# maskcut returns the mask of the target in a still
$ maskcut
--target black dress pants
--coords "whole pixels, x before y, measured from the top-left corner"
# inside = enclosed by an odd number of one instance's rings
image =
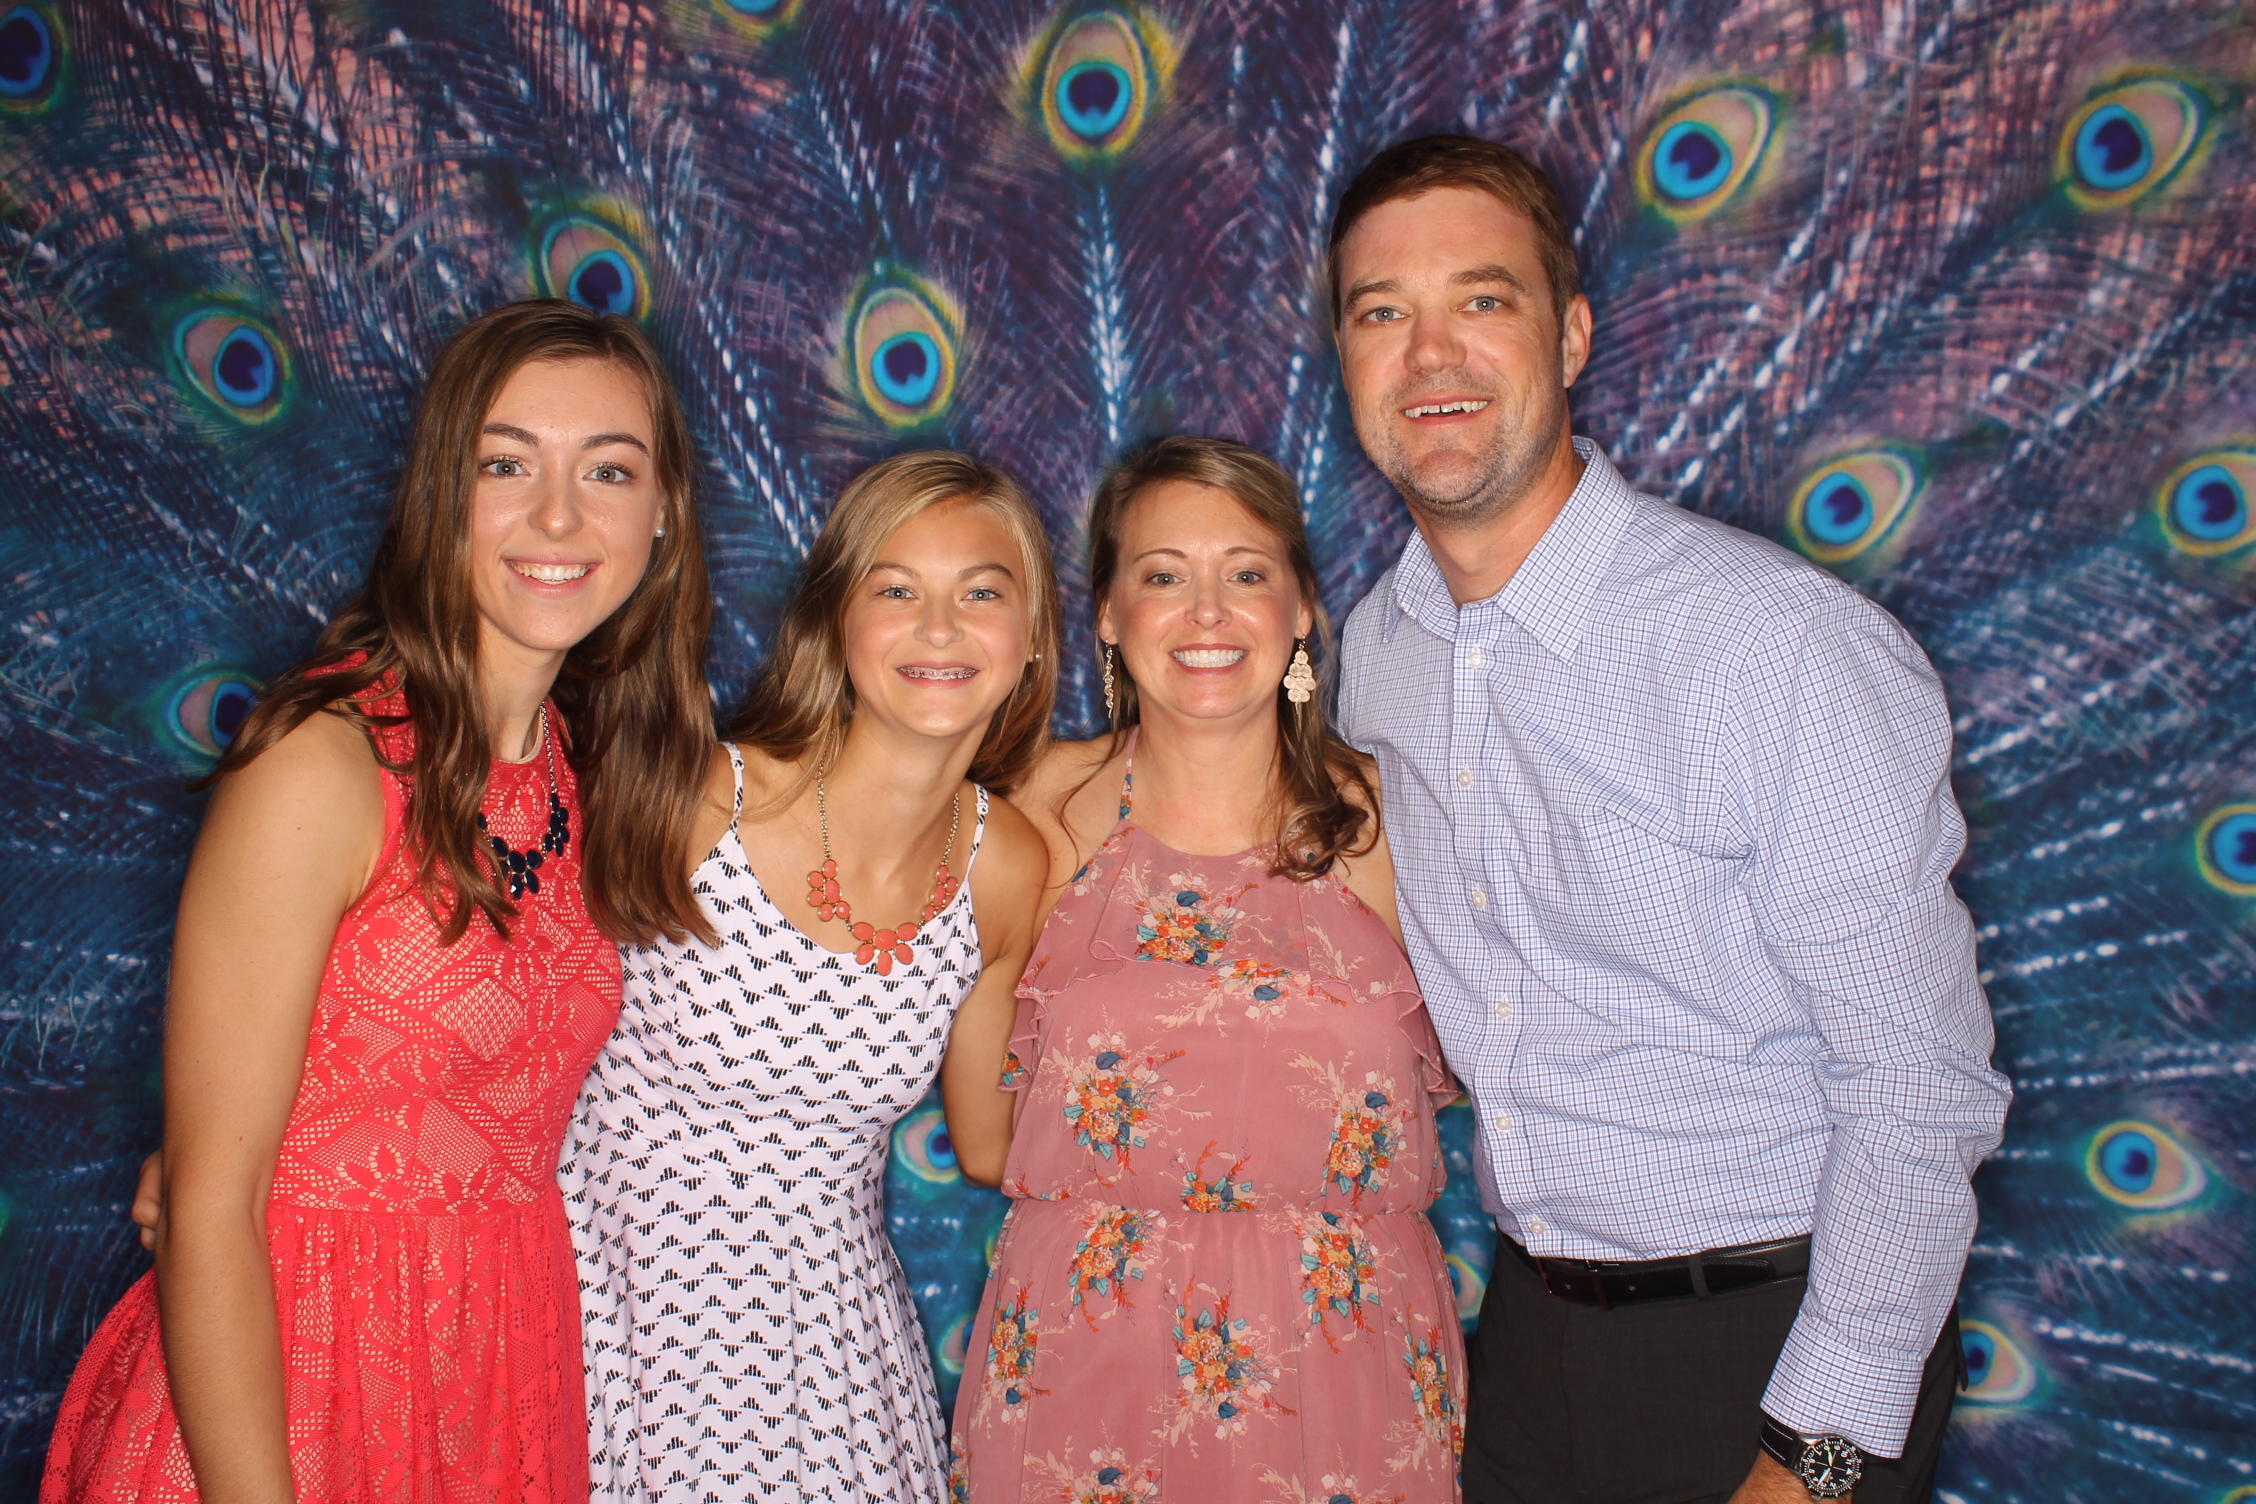
[[[1469,1398],[1462,1471],[1464,1504],[1725,1504],[1750,1472],[1759,1449],[1760,1401],[1807,1288],[1801,1277],[1717,1296],[1595,1309],[1548,1295],[1537,1272],[1500,1247],[1468,1358]],[[1902,1459],[1869,1459],[1854,1504],[1923,1504],[1931,1498],[1937,1454],[1963,1368],[1955,1306],[1926,1365],[1923,1386]]]

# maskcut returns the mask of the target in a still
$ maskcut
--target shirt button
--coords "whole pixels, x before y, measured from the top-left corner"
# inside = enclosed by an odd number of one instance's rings
[[[1470,903],[1477,909],[1485,909],[1487,898],[1485,892],[1479,889],[1473,889],[1469,896]]]
[[[1494,1014],[1501,1019],[1508,1019],[1512,1014],[1514,1005],[1508,1000],[1500,1000],[1494,1004]]]
[[[1461,787],[1472,787],[1474,780],[1474,775],[1470,769],[1461,769],[1457,775],[1457,781]]]
[[[1493,1116],[1492,1125],[1495,1130],[1501,1133],[1510,1133],[1516,1126],[1515,1120],[1509,1115],[1500,1113]]]
[[[1534,1218],[1529,1222],[1528,1227],[1530,1233],[1539,1236],[1547,1232],[1547,1225],[1542,1218]]]
[[[1483,666],[1484,660],[1481,650],[1474,648],[1468,652],[1466,659],[1467,665],[1476,669]]]

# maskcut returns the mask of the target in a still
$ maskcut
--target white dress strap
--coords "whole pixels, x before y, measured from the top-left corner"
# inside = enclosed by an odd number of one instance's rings
[[[967,881],[980,850],[989,809],[990,793],[982,786],[975,785],[976,797],[975,830],[960,880]]]

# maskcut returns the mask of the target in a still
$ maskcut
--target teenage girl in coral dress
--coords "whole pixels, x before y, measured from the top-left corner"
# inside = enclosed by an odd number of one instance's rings
[[[1026,972],[1001,1090],[960,1077],[946,1104],[958,1163],[1014,1198],[969,1347],[956,1412],[953,1500],[1240,1500],[1274,1504],[1452,1504],[1464,1391],[1458,1316],[1441,1249],[1424,1213],[1444,1183],[1433,1112],[1454,1093],[1401,944],[1370,769],[1327,730],[1306,645],[1322,625],[1297,497],[1285,473],[1254,451],[1212,440],[1175,438],[1133,456],[1100,487],[1090,515],[1091,577],[1116,735],[1054,749],[1018,801],[1049,835],[1059,896]]]
[[[581,1334],[570,1239],[553,1171],[572,1102],[619,1006],[618,941],[685,933],[701,921],[687,885],[689,830],[712,741],[701,663],[709,611],[686,425],[655,353],[631,322],[547,300],[499,309],[456,335],[435,362],[392,516],[363,591],[339,613],[305,664],[278,679],[224,757],[179,908],[165,1043],[166,1122],[155,1273],[131,1289],[95,1335],[65,1396],[41,1493],[44,1504],[121,1500],[334,1501],[585,1501],[588,1484]]]

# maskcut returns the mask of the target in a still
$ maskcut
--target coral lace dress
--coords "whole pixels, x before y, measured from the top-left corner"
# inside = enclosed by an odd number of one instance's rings
[[[951,1461],[951,1497],[959,1500],[1246,1501],[1251,1504],[1447,1504],[1455,1498],[1463,1396],[1460,1326],[1442,1251],[1424,1213],[1445,1182],[1432,1113],[1454,1093],[1407,961],[1381,920],[1331,876],[1304,883],[1268,875],[1265,851],[1216,858],[1175,852],[1135,826],[1126,788],[1118,827],[1069,886],[1045,928],[1024,983],[1005,1084],[1026,1091],[1003,1186],[1013,1201],[969,1346]]]
[[[562,1135],[584,1073],[614,1023],[621,989],[618,950],[588,920],[580,885],[581,828],[570,766],[544,753],[529,764],[494,763],[484,807],[490,832],[520,851],[538,847],[550,821],[551,776],[571,824],[566,852],[547,856],[505,942],[480,918],[450,947],[407,880],[412,870],[400,850],[407,791],[403,778],[385,771],[386,837],[376,881],[339,924],[318,994],[301,1085],[281,1144],[267,1218],[285,1368],[289,1449],[300,1504],[455,1504],[459,1501],[585,1501],[587,1460],[581,1336],[572,1250],[555,1174]],[[42,1502],[198,1499],[176,1419],[162,1351],[153,1275],[132,1287],[95,1334],[64,1398],[41,1493]],[[380,733],[388,757],[405,760],[406,725]],[[396,694],[371,705],[396,714]]]

